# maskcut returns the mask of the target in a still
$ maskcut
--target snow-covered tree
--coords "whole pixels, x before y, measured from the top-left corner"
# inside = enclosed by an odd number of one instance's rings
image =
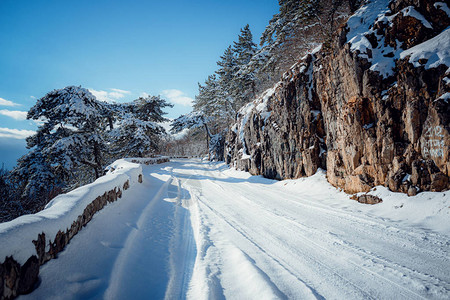
[[[17,166],[13,169],[8,177],[13,194],[9,195],[10,199],[15,201],[17,209],[23,213],[32,213],[37,210],[42,209],[51,197],[52,192],[55,196],[64,185],[61,179],[60,169],[56,166],[52,166],[46,159],[41,148],[35,147],[30,152],[23,156],[18,161]]]
[[[241,107],[254,99],[256,95],[271,86],[280,79],[281,75],[308,51],[312,50],[322,43],[326,45],[331,41],[337,25],[344,20],[348,12],[348,6],[353,5],[353,9],[360,4],[361,0],[306,0],[302,1],[294,0],[279,0],[279,13],[275,14],[261,37],[261,50],[254,43],[249,24],[242,28],[237,40],[225,50],[217,63],[218,67],[216,74],[208,77],[204,84],[199,84],[199,92],[195,99],[193,112],[176,120],[174,128],[180,124],[187,125],[183,128],[192,128],[191,124],[206,124],[207,138],[212,142],[208,144],[212,147],[213,136],[217,134],[223,137],[228,127],[236,117],[236,113]],[[206,123],[199,123],[199,115],[209,119]],[[216,141],[222,141],[218,137]]]
[[[237,109],[233,99],[220,83],[217,79],[215,75],[210,75],[205,82],[204,85],[199,84],[199,89],[194,101],[193,110],[199,112],[213,120],[219,126],[226,127],[230,122],[234,120]]]
[[[165,133],[165,129],[157,123],[166,121],[168,120],[162,116],[166,113],[162,110],[166,107],[173,107],[163,99],[158,96],[141,97],[130,103],[120,104],[116,104],[114,108],[116,123],[115,128],[109,132],[110,141],[112,153],[116,157],[129,157],[136,156],[141,157],[155,153],[157,151],[160,138]]]
[[[222,98],[226,101],[229,108],[234,111],[237,111],[238,107],[234,98],[234,90],[233,82],[235,75],[239,69],[236,59],[235,53],[233,47],[229,46],[225,51],[217,63],[219,67],[216,73],[218,75],[217,80],[217,93],[220,93]],[[199,84],[199,96],[202,97],[200,94],[202,93],[202,88]],[[213,81],[216,81],[216,78],[214,77]],[[208,78],[207,82],[212,80]],[[213,99],[210,98],[209,101]]]
[[[323,1],[319,0],[305,0],[301,1],[295,0],[279,0],[279,13],[275,14],[269,22],[269,24],[266,28],[261,37],[261,45],[268,44],[280,46],[295,34],[299,26],[304,26],[313,21],[316,16],[320,14],[323,7]]]
[[[261,37],[260,45],[262,48],[252,63],[259,66],[257,77],[264,78],[266,74],[270,75],[268,79],[273,83],[279,80],[280,76],[292,65],[307,52],[311,50],[320,44],[324,42],[326,47],[334,37],[336,29],[345,19],[350,11],[349,6],[354,10],[362,3],[358,0],[306,0],[302,1],[294,0],[279,0],[279,12],[273,16]]]
[[[167,113],[162,110],[167,107],[173,107],[173,105],[169,103],[164,99],[159,96],[149,96],[144,97],[140,97],[136,100],[135,100],[130,104],[126,104],[129,108],[128,110],[133,113],[136,118],[143,121],[156,122],[164,122],[168,120],[163,116]]]
[[[14,218],[23,214],[23,209],[20,204],[20,202],[16,201],[15,196],[13,185],[11,184],[10,177],[10,173],[6,169],[3,164],[0,170],[0,223],[8,221]]]
[[[233,79],[235,74],[238,70],[238,65],[236,60],[235,53],[232,46],[229,46],[224,52],[217,64],[219,68],[216,72],[218,75],[221,82],[221,85],[225,86],[229,84],[230,84]]]
[[[253,41],[253,36],[250,29],[248,24],[243,28],[242,28],[240,33],[238,37],[238,41],[234,42],[233,48],[236,55],[236,61],[239,66],[247,65],[255,54],[257,50],[257,46]]]
[[[52,91],[40,98],[34,106],[29,110],[27,118],[42,122],[35,134],[27,138],[27,146],[31,151],[19,159],[17,165],[7,177],[8,188],[15,191],[8,194],[7,198],[0,202],[0,208],[8,215],[0,215],[0,219],[15,217],[24,213],[31,213],[40,209],[50,200],[60,192],[70,190],[80,185],[88,183],[102,175],[105,164],[112,160],[125,156],[141,156],[153,153],[157,148],[161,135],[165,134],[165,129],[157,123],[165,121],[163,109],[172,106],[159,96],[142,97],[130,103],[108,103],[99,101],[86,89],[74,86]],[[0,178],[0,193],[4,190],[2,178]]]
[[[6,199],[5,200],[9,198],[8,177],[9,173],[5,168],[4,164],[2,164],[2,166],[0,169],[0,201],[4,199]]]
[[[183,115],[177,118],[172,121],[171,126],[170,133],[174,134],[178,133],[186,129],[191,129],[204,128],[206,136],[206,140],[207,150],[209,147],[209,142],[211,135],[208,125],[208,119],[202,112],[198,111],[193,111],[193,112]]]
[[[233,43],[233,46],[229,46],[221,57],[217,64],[219,68],[216,72],[218,76],[217,81],[216,97],[209,99],[215,102],[221,101],[223,107],[226,107],[227,111],[232,111],[234,115],[242,105],[244,105],[254,97],[255,89],[255,70],[247,67],[252,58],[257,53],[257,47],[253,40],[252,34],[248,24],[242,28],[237,41]],[[202,97],[202,91],[203,87],[199,85],[199,96]],[[212,79],[209,77],[206,84]]]
[[[62,181],[73,175],[73,171],[83,166],[91,168],[97,179],[102,173],[104,162],[102,157],[106,147],[103,133],[107,123],[107,117],[101,113],[107,111],[106,104],[98,101],[87,89],[74,86],[70,86],[65,88],[52,91],[38,100],[36,104],[29,110],[27,118],[45,122],[38,128],[37,133],[26,140],[29,148],[36,147],[53,169],[59,169],[58,174]]]
[[[206,137],[206,148],[208,153],[209,159],[219,160],[223,160],[224,138],[223,131],[213,134],[210,129],[211,121],[214,120],[210,117],[205,116],[202,112],[197,111],[193,111],[193,112],[183,115],[172,121],[171,126],[171,132],[175,134],[180,132],[186,129],[193,129],[204,128],[205,133]]]
[[[155,153],[158,147],[158,135],[165,131],[163,128],[155,123],[134,118],[130,113],[124,116],[131,116],[123,118],[119,121],[118,126],[109,133],[112,141],[111,148],[114,157],[143,157]]]
[[[171,126],[170,132],[174,134],[178,133],[185,129],[198,128],[203,127],[208,134],[209,137],[211,135],[207,124],[209,120],[202,112],[197,111],[193,111],[193,112],[183,115],[177,118],[172,121]]]
[[[257,46],[253,41],[253,37],[248,24],[240,30],[241,31],[238,37],[238,41],[234,42],[234,46],[233,48],[236,55],[236,60],[238,69],[233,78],[232,83],[232,94],[235,100],[237,109],[238,109],[253,99],[255,95],[255,88],[256,83],[255,70],[247,66],[257,51]]]

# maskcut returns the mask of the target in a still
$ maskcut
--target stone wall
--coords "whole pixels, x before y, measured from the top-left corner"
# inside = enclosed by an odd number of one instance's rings
[[[113,202],[122,197],[122,192],[130,188],[130,180],[127,180],[120,186],[106,192],[102,195],[97,197],[84,208],[83,213],[74,220],[70,227],[63,230],[58,231],[55,237],[47,237],[43,232],[37,236],[35,240],[32,241],[36,250],[36,255],[32,255],[23,265],[19,264],[12,256],[8,256],[3,263],[0,263],[0,300],[6,300],[13,299],[22,294],[26,294],[32,292],[36,287],[38,280],[39,272],[39,268],[48,261],[56,257],[66,246],[75,235],[85,226],[89,223],[95,214],[102,209],[109,203]],[[128,159],[134,163],[143,164],[147,165],[164,163],[169,161],[169,157],[158,157],[156,158],[150,158]],[[143,175],[139,174],[137,180],[138,183],[143,183]],[[111,168],[110,171],[115,171]]]
[[[64,231],[58,231],[52,242],[51,238],[47,241],[45,233],[40,234],[32,241],[36,249],[36,255],[31,256],[22,267],[12,256],[6,258],[4,262],[0,264],[0,299],[3,300],[13,299],[22,294],[26,294],[32,292],[36,286],[38,280],[39,268],[48,261],[57,257],[58,253],[64,250],[65,247],[76,234],[93,218],[94,214],[102,209],[109,203],[113,202],[122,197],[122,191],[126,190],[131,186],[128,179],[121,188],[117,187],[99,196],[90,203],[72,224],[70,228],[68,228]],[[142,174],[140,174],[137,182],[142,182]]]
[[[146,165],[155,164],[159,164],[163,163],[168,162],[170,161],[169,157],[155,157],[157,158],[139,159],[131,159],[131,162],[136,163],[144,164]]]

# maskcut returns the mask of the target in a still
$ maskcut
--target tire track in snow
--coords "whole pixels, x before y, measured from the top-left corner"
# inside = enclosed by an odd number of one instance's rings
[[[308,289],[308,297],[347,298],[384,298],[392,296],[408,299],[442,298],[449,294],[448,273],[448,240],[440,234],[409,226],[400,227],[393,222],[361,212],[349,211],[318,203],[326,193],[308,192],[304,195],[299,195],[289,190],[280,189],[279,185],[265,184],[249,179],[230,176],[212,165],[192,164],[193,169],[188,170],[182,166],[179,171],[182,179],[188,174],[194,179],[189,182],[191,193],[197,202],[197,217],[202,237],[196,237],[196,242],[205,247],[196,261],[202,263],[208,278],[211,290],[230,289],[231,285],[226,283],[226,276],[239,270],[227,269],[222,258],[235,255],[250,263],[266,276],[268,281],[290,298],[295,298],[299,282],[316,291],[316,296]],[[200,298],[217,296],[214,292]],[[269,199],[277,199],[276,204]]]
[[[390,279],[383,276],[363,266],[359,266],[358,264],[348,261],[349,263],[353,265],[357,268],[362,269],[366,272],[371,274],[379,279],[382,279],[393,285],[397,288],[405,292],[411,296],[404,296],[410,298],[423,298],[423,296],[418,294],[415,292],[406,288]],[[423,274],[403,266],[398,265],[394,263],[384,260],[388,265],[393,265],[392,270],[396,270],[396,267],[401,267],[409,271],[410,274],[415,273],[419,273],[419,276],[423,276],[429,279],[434,279],[439,282],[436,284],[441,284],[444,282],[439,279],[431,276],[427,274]],[[241,195],[235,195],[232,190],[225,190],[218,182],[208,181],[214,184],[218,188],[220,188],[222,193],[227,192],[229,200],[230,199],[236,200],[235,199]],[[321,248],[330,255],[333,255],[333,253],[327,249],[316,243],[312,240],[308,239],[309,242],[314,245]],[[359,218],[363,222],[371,223],[379,226],[381,225],[373,221]],[[261,208],[270,213],[275,216],[277,215],[272,212],[268,210],[261,206],[259,207]],[[294,234],[298,235],[300,231],[293,231],[292,229],[288,228]],[[231,224],[227,221],[231,227],[237,228],[237,224]],[[355,248],[347,247],[350,251],[354,252]],[[295,222],[290,222],[298,226],[302,224]],[[222,215],[221,216],[226,222],[226,217]],[[219,213],[213,209],[209,206],[215,213]],[[303,225],[300,229],[306,229]],[[283,216],[276,216],[279,218],[283,218]],[[381,258],[376,257],[379,261]],[[389,267],[384,265],[383,265],[383,267]],[[441,290],[441,296],[443,291]],[[207,204],[203,201],[205,205]],[[266,218],[269,220],[271,218]],[[372,258],[375,258],[373,255]],[[251,202],[251,200],[247,200]],[[247,234],[243,234],[244,236]]]
[[[201,195],[196,195],[196,193],[191,190],[192,197],[195,197],[196,201],[200,203],[215,215],[223,222],[227,224],[230,227],[236,232],[246,239],[246,240],[260,251],[264,253],[273,261],[280,266],[298,281],[302,283],[305,288],[301,291],[297,291],[302,293],[303,297],[312,298],[311,296],[316,299],[323,299],[325,298],[321,295],[313,288],[311,286],[296,275],[294,270],[293,270],[284,262],[269,253],[259,245],[252,240],[243,230],[229,222],[226,217],[210,206],[205,201],[201,200]],[[279,290],[273,282],[270,282],[276,290]]]
[[[413,266],[425,261],[429,264],[436,266],[446,261],[449,266],[450,260],[445,250],[449,246],[442,243],[445,238],[438,239],[439,235],[431,233],[419,234],[412,230],[408,232],[387,225],[376,223],[371,220],[367,220],[363,218],[358,218],[362,222],[353,222],[358,219],[342,218],[339,214],[337,217],[343,221],[334,221],[334,224],[345,224],[352,221],[352,230],[360,233],[356,236],[362,237],[372,235],[371,239],[377,241],[385,246],[395,246],[392,251],[406,251],[405,256],[410,264],[414,262],[412,266],[408,267],[404,264],[394,263],[392,260],[385,257],[386,251],[377,251],[381,254],[373,254],[378,249],[372,247],[368,250],[349,241],[340,239],[343,246],[347,245],[349,247],[373,260],[385,262],[384,267],[389,268],[395,273],[399,273],[398,268],[402,269],[409,273],[413,279],[415,277],[420,277],[422,282],[427,282],[423,289],[441,290],[444,294],[448,294],[448,284],[444,279],[428,274],[427,269],[419,271]],[[337,237],[338,235],[329,231],[325,231],[309,226],[305,226],[301,223],[296,221],[291,217],[285,215],[277,214],[277,210],[270,211],[256,201],[245,198],[251,203],[257,204],[261,208],[272,214],[275,214],[300,226],[303,232],[309,232],[314,238],[331,235]],[[329,214],[325,210],[326,216],[321,216],[325,220],[330,219],[335,213]],[[292,203],[303,204],[294,201],[288,198],[282,199]],[[396,274],[397,278],[406,274]],[[374,232],[382,233],[374,236]],[[328,243],[327,247],[333,245]],[[358,245],[363,245],[360,241]],[[445,274],[441,272],[441,277]]]
[[[280,200],[288,202],[294,206],[317,210],[326,214],[329,215],[335,216],[347,221],[353,221],[357,224],[365,227],[369,230],[362,230],[371,233],[370,229],[377,227],[381,230],[386,230],[385,235],[389,236],[390,232],[394,230],[397,233],[402,233],[399,235],[415,237],[419,239],[428,239],[428,244],[432,243],[436,245],[436,248],[431,251],[426,248],[421,248],[421,250],[431,256],[439,256],[439,259],[444,259],[448,257],[448,252],[442,250],[449,247],[450,243],[448,242],[444,244],[441,241],[446,239],[440,234],[432,232],[426,232],[425,236],[423,232],[419,233],[415,231],[411,228],[405,229],[398,227],[394,227],[380,223],[386,221],[383,219],[377,219],[376,216],[373,220],[338,209],[319,203],[320,199],[320,196],[317,197],[315,202],[305,197],[299,197],[295,200],[290,199],[293,195],[288,192],[277,190],[277,196]],[[255,191],[254,183],[243,182],[241,183],[247,187],[244,189],[238,185],[234,188],[239,190],[243,193],[250,191]],[[259,184],[259,186],[264,192],[271,193],[270,189],[268,190],[265,185]],[[412,247],[415,245],[412,244],[407,247]],[[222,186],[215,183],[219,186],[224,190]]]
[[[169,177],[161,186],[157,192],[142,211],[136,223],[136,227],[129,234],[120,252],[115,261],[108,284],[108,287],[104,294],[104,299],[119,299],[121,294],[125,291],[121,291],[123,279],[129,275],[126,268],[128,267],[127,263],[129,258],[132,256],[133,246],[142,241],[139,236],[139,232],[144,229],[143,226],[150,216],[152,211],[157,203],[163,197],[163,193],[167,191],[168,186],[172,182],[173,178]]]
[[[427,257],[427,261],[433,258],[436,262],[449,261],[448,250],[449,242],[443,243],[447,239],[437,233],[425,232],[418,233],[412,228],[407,231],[401,228],[396,227],[392,227],[392,224],[388,225],[380,224],[386,222],[381,220],[376,221],[369,219],[356,216],[344,211],[337,211],[331,208],[328,210],[323,205],[318,209],[323,213],[321,217],[326,221],[331,218],[338,218],[339,222],[335,221],[335,225],[346,224],[352,221],[352,229],[359,232],[358,236],[362,238],[372,234],[371,240],[384,241],[386,245],[395,244],[397,250],[402,248],[402,251],[408,251],[408,256],[412,259],[420,260],[421,257],[413,257],[419,253]],[[279,200],[278,203],[282,205],[281,201],[285,201],[297,207],[310,208],[311,206],[316,207],[315,203],[303,197],[296,200],[289,199],[293,195],[277,191]],[[234,188],[241,191],[239,194],[246,194],[247,191],[239,187]],[[257,203],[258,198],[253,197],[251,201]],[[331,231],[323,231],[317,233],[326,234]],[[211,182],[218,186],[223,190],[221,186],[215,182]],[[373,235],[375,232],[383,234]],[[263,191],[270,194],[271,191]],[[402,245],[399,243],[408,243]],[[263,209],[265,207],[260,204]]]
[[[285,228],[294,234],[302,236],[305,240],[333,256],[336,254],[328,248],[335,248],[334,245],[338,244],[353,254],[357,253],[354,257],[364,258],[365,261],[371,261],[380,267],[389,269],[390,273],[398,279],[406,279],[404,278],[398,278],[409,274],[407,278],[413,285],[417,285],[417,279],[422,284],[426,283],[423,288],[430,290],[436,294],[448,294],[448,290],[444,286],[449,286],[447,282],[430,274],[426,274],[396,263],[379,255],[376,255],[369,251],[359,247],[352,243],[338,238],[330,232],[324,232],[315,228],[309,227],[286,216],[277,213],[277,211],[270,210],[258,203],[239,194],[235,196],[255,207],[256,206],[267,214],[283,221],[286,221],[299,229],[298,231],[286,226]],[[401,289],[422,299],[424,297],[410,290],[390,279],[362,265],[358,265],[349,259],[346,259],[347,263],[351,264],[368,272],[393,284]],[[314,236],[316,240],[325,234],[328,240],[324,240],[327,244],[325,247],[303,233],[308,232],[310,236]],[[223,190],[223,188],[217,183],[211,180],[211,183],[216,185]],[[405,273],[399,273],[399,268]],[[442,260],[448,260],[447,257]]]
[[[316,249],[310,245],[313,245],[320,249],[331,257],[335,257],[335,253],[302,233],[306,231],[312,234],[322,234],[322,232],[315,232],[308,227],[298,222],[286,218],[286,217],[277,214],[258,205],[259,209],[269,215],[276,218],[281,219],[293,225],[299,229],[298,231],[288,227],[283,227],[294,235],[298,235],[308,242],[307,247],[312,250],[308,253],[313,253]],[[412,296],[422,299],[427,299],[413,291],[408,289],[396,282],[368,268],[358,264],[348,259],[344,258],[345,262],[352,265],[356,268],[371,274],[380,279],[384,280],[402,290],[408,294],[410,294],[408,298]],[[415,272],[420,274],[426,277],[426,275],[402,266],[393,263],[384,259],[376,257],[367,253],[363,253],[371,258],[370,259],[383,261],[378,264],[384,267],[389,267],[385,265],[394,265],[391,269],[396,271],[396,267],[401,267],[411,274]],[[352,282],[333,270],[333,268],[310,256],[310,258],[314,260],[319,264],[326,268],[345,281],[349,283],[368,295],[366,291],[365,291],[355,283]],[[329,244],[338,243],[351,252],[357,251],[358,252],[363,252],[362,249],[355,247],[345,247],[344,243],[346,242],[336,238],[331,238],[334,240]],[[256,203],[242,196],[239,198],[252,204]],[[434,277],[428,277],[437,280],[439,285],[446,283]],[[268,217],[265,219],[269,220],[272,219]],[[362,255],[356,255],[360,257]],[[442,289],[441,292],[445,292]]]
[[[190,214],[182,205],[188,201],[189,201],[189,195],[187,195],[185,190],[182,189],[180,179],[171,177],[176,184],[176,204],[174,218],[174,227],[175,231],[170,241],[169,280],[164,299],[185,299],[186,294],[194,265],[196,253],[196,249],[194,244],[192,227],[190,221]]]
[[[193,299],[224,299],[227,297],[245,299],[259,298],[264,299],[286,299],[286,297],[271,281],[269,277],[257,267],[255,262],[244,252],[233,244],[233,242],[225,238],[204,212],[201,204],[198,200],[198,194],[201,194],[203,183],[195,174],[189,177],[183,184],[189,189],[192,199],[192,204],[190,208],[193,218],[193,225],[195,233],[198,252],[191,287],[188,294],[188,298]]]

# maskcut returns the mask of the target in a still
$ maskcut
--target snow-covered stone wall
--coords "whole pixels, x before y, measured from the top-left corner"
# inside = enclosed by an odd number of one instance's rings
[[[141,164],[163,163],[169,160],[164,157],[152,158],[120,159],[107,167],[107,173],[92,183],[78,188],[66,194],[59,195],[46,205],[44,210],[32,215],[25,215],[11,221],[0,224],[0,240],[1,244],[0,251],[0,270],[0,299],[12,299],[21,294],[27,293],[34,289],[39,273],[39,267],[62,251],[69,242],[92,218],[96,213],[109,203],[121,198],[124,191],[135,185],[143,180]]]

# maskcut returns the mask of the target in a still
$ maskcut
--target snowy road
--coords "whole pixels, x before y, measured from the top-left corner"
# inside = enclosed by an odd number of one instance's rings
[[[408,208],[409,202],[396,206],[393,214],[390,201],[374,206],[359,204],[326,183],[323,174],[316,174],[312,178],[278,182],[228,169],[222,164],[209,164],[194,160],[181,160],[161,165],[144,167],[144,183],[126,193],[122,199],[110,205],[95,216],[91,223],[76,236],[59,258],[46,264],[41,273],[42,282],[38,290],[20,299],[224,299],[450,299],[449,218],[449,193],[443,193],[430,197],[427,201],[439,202],[441,218],[407,218],[405,214],[414,215]]]

